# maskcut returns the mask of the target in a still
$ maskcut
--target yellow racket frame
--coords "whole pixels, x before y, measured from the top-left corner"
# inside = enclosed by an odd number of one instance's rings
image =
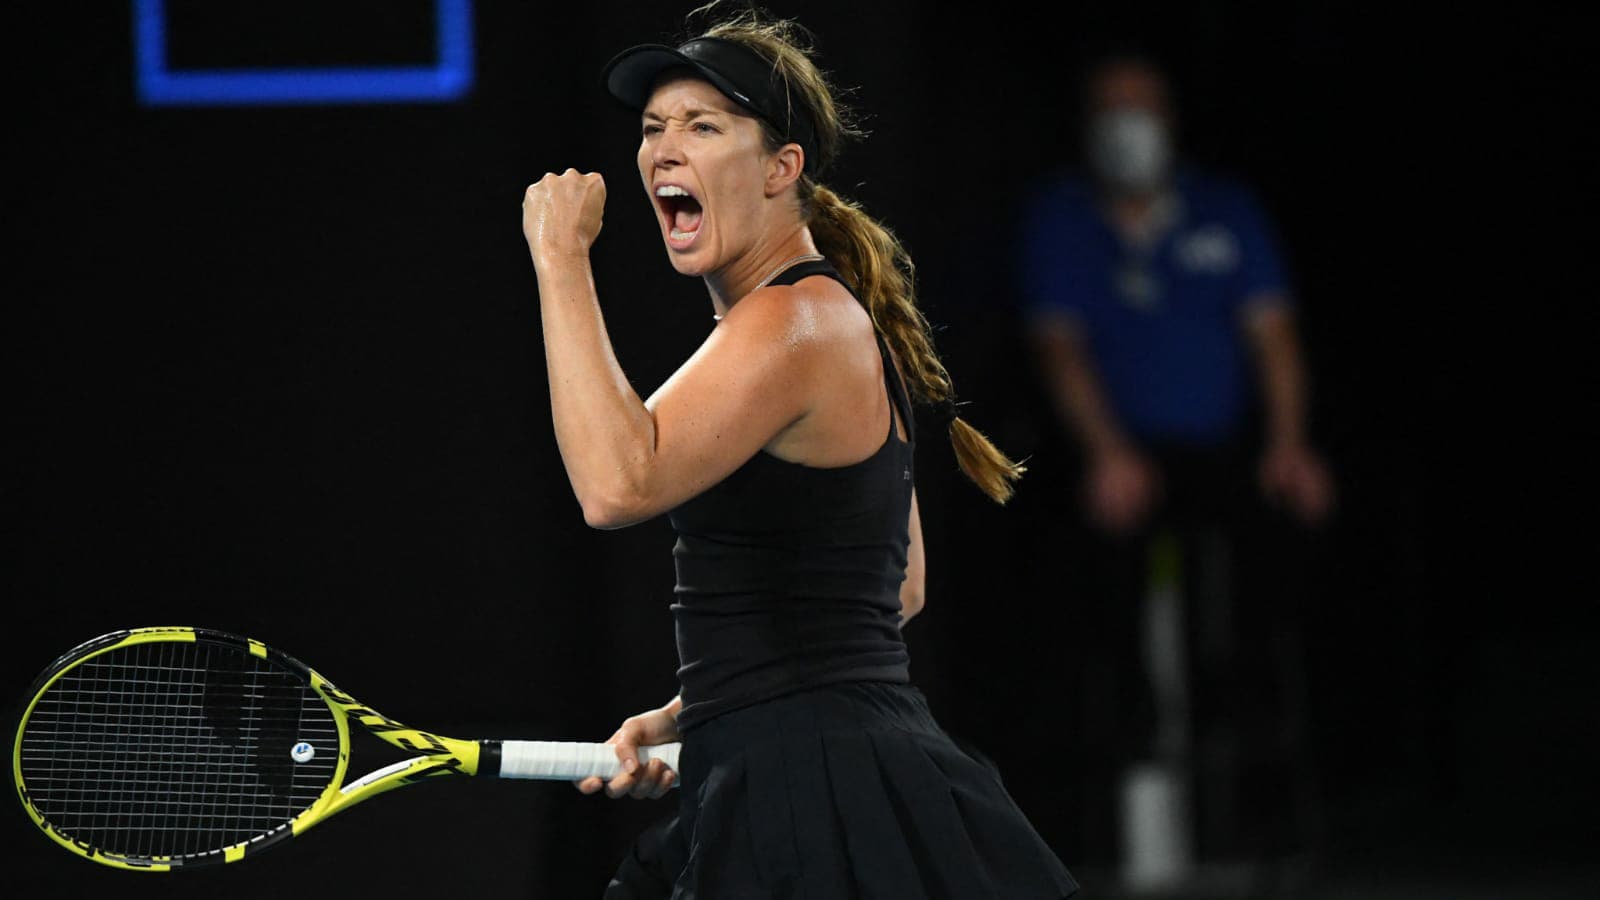
[[[131,871],[164,872],[182,867],[236,862],[297,834],[371,797],[423,779],[453,775],[472,776],[478,773],[481,746],[475,741],[444,737],[409,727],[388,718],[341,691],[326,678],[299,661],[256,640],[210,629],[181,626],[164,626],[120,630],[89,641],[61,656],[35,683],[33,693],[20,719],[13,752],[13,775],[18,794],[31,819],[47,836],[71,852],[101,864]],[[335,770],[329,785],[315,801],[277,829],[236,844],[192,856],[135,858],[108,853],[64,833],[48,822],[29,796],[21,765],[23,733],[39,699],[63,674],[100,655],[129,646],[148,643],[194,643],[201,640],[244,649],[255,656],[272,661],[301,675],[328,705],[337,728],[339,749]],[[422,754],[374,771],[345,786],[350,754],[350,726],[352,719],[372,734],[401,749]]]

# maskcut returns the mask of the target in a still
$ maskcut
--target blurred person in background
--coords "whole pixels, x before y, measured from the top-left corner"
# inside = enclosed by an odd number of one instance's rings
[[[1334,512],[1335,484],[1308,431],[1309,390],[1291,290],[1271,223],[1247,187],[1184,163],[1175,144],[1175,113],[1170,82],[1160,65],[1143,52],[1120,50],[1092,59],[1082,85],[1086,171],[1061,174],[1033,190],[1024,212],[1020,274],[1025,319],[1049,398],[1082,455],[1082,502],[1088,525],[1072,605],[1086,653],[1083,740],[1100,745],[1099,770],[1085,779],[1086,839],[1109,842],[1083,851],[1120,867],[1129,888],[1162,888],[1202,877],[1205,862],[1282,858],[1305,850],[1315,806],[1306,760],[1302,658],[1295,633],[1310,541]]]

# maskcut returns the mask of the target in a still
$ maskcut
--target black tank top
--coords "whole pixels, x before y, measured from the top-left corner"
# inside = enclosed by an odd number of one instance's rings
[[[677,579],[672,609],[676,625],[683,707],[677,722],[684,731],[713,716],[804,688],[846,681],[909,682],[907,651],[899,630],[899,591],[907,566],[908,524],[913,482],[913,421],[910,404],[881,333],[876,335],[892,412],[885,442],[871,457],[849,466],[822,468],[784,461],[762,450],[726,478],[668,513],[678,537],[674,550]],[[794,265],[769,283],[788,286],[812,275],[828,275],[856,293],[826,261]],[[896,435],[896,416],[905,423],[908,441]]]

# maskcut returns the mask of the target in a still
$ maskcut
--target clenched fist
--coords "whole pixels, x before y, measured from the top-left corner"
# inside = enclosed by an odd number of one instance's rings
[[[526,189],[523,201],[523,230],[535,263],[561,255],[587,255],[602,227],[606,191],[603,179],[598,173],[580,173],[569,167],[563,174],[548,173]]]

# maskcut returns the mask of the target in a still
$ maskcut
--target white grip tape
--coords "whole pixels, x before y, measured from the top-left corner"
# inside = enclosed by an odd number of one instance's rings
[[[608,780],[621,772],[621,762],[617,758],[614,745],[601,743],[526,741],[507,740],[501,743],[500,778],[559,780],[576,780],[596,775]],[[659,757],[669,769],[677,770],[680,742],[660,745],[637,747],[640,767]]]

